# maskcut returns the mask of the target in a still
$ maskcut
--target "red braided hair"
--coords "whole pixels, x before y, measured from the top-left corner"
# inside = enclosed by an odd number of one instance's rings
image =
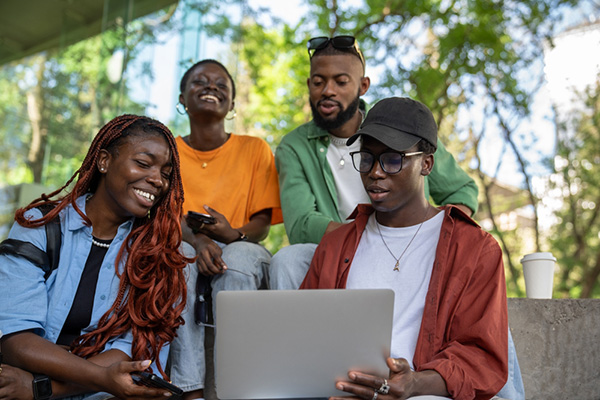
[[[95,191],[101,176],[96,167],[99,150],[117,148],[130,134],[141,135],[163,135],[171,149],[172,165],[169,190],[152,209],[149,218],[136,218],[132,230],[119,251],[115,264],[116,273],[120,276],[119,293],[112,306],[100,319],[97,329],[78,338],[72,345],[73,352],[83,358],[99,354],[109,340],[131,330],[134,338],[132,353],[134,360],[154,359],[161,375],[168,379],[158,357],[162,347],[173,340],[176,330],[183,322],[180,315],[185,306],[186,290],[183,268],[191,261],[179,252],[182,237],[180,221],[182,217],[183,191],[178,153],[174,137],[168,128],[158,121],[144,116],[124,115],[115,118],[102,127],[94,139],[81,166],[63,187],[47,195],[43,195],[15,213],[15,220],[24,227],[40,227],[53,219],[70,203],[89,226],[92,221],[76,206],[76,198]],[[54,209],[40,219],[28,220],[24,215],[27,210],[49,203],[55,205]],[[78,177],[71,192],[56,200],[50,200],[65,189]],[[123,274],[119,273],[119,263],[126,256]]]

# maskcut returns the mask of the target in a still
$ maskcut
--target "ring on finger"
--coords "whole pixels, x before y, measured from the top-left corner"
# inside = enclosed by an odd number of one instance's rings
[[[375,391],[381,394],[388,394],[390,389],[390,387],[388,384],[387,378],[386,380],[384,377],[384,383],[382,383],[381,387]]]
[[[199,228],[199,230],[202,230],[205,224],[206,223],[202,222]]]
[[[378,394],[377,390],[376,392],[375,390],[373,395],[372,400],[377,400]]]

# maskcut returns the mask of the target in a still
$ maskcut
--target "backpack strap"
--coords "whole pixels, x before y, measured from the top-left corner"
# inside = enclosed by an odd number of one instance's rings
[[[61,233],[60,219],[57,215],[57,217],[48,222],[45,226],[47,239],[46,251],[49,262],[50,270],[45,277],[45,280],[54,269],[58,268],[60,256],[60,250],[62,242]],[[38,207],[44,216],[45,215],[52,210],[55,206],[51,204],[45,204]]]
[[[5,254],[23,257],[44,271],[44,279],[47,280],[53,270],[58,267],[61,243],[62,243],[60,221],[58,216],[45,225],[47,239],[46,252],[43,251],[36,246],[29,242],[15,239],[6,239],[0,243],[0,254]],[[55,207],[52,205],[45,205],[38,207],[44,216]]]
[[[25,241],[14,239],[6,239],[0,243],[0,254],[5,254],[23,257],[42,269],[45,273],[49,275],[48,271],[50,271],[50,263],[46,253],[31,243]]]

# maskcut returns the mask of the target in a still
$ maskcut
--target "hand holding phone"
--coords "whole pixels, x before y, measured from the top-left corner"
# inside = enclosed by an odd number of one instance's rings
[[[136,371],[131,373],[132,380],[137,384],[155,388],[164,389],[172,393],[173,395],[180,396],[183,394],[183,390],[180,388],[161,378],[154,374],[144,371]]]
[[[208,214],[199,213],[194,211],[189,211],[186,215],[186,221],[188,225],[194,233],[198,233],[201,229],[204,224],[216,224],[216,218]]]

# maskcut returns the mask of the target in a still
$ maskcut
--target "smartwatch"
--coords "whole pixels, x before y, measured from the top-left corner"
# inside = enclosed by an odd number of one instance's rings
[[[50,399],[52,395],[52,386],[50,377],[40,374],[33,373],[34,378],[32,382],[33,394],[35,400],[43,400]]]

